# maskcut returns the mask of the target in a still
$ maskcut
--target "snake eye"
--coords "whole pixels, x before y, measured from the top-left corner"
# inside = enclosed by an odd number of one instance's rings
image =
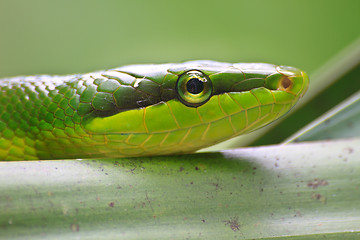
[[[201,93],[204,89],[204,84],[200,79],[196,78],[191,78],[186,84],[187,91],[193,94],[197,94]]]
[[[177,84],[177,88],[178,96],[180,101],[187,106],[192,107],[196,107],[201,105],[205,103],[210,97],[212,93],[212,84],[210,79],[203,73],[199,71],[195,70],[190,71],[186,72],[179,77]]]

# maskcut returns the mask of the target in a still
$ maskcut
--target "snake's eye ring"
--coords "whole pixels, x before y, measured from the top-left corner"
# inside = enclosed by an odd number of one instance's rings
[[[191,70],[182,74],[179,78],[177,82],[177,89],[178,97],[181,102],[187,106],[192,107],[197,107],[203,104],[208,101],[212,94],[212,83],[210,79],[203,73],[199,71],[195,70]]]

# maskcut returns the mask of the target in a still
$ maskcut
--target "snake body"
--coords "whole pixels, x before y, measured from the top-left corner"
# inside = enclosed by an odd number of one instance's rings
[[[309,81],[306,73],[296,68],[262,63],[226,63],[211,61],[191,61],[177,64],[131,65],[93,73],[63,76],[28,76],[0,79],[0,160],[20,160],[84,158],[142,156],[188,153],[259,128],[279,118],[291,109],[308,88]]]

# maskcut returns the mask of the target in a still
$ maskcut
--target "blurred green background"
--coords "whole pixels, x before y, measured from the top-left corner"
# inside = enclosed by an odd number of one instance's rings
[[[64,0],[60,1],[50,0],[0,0],[0,77],[29,74],[67,74],[104,69],[126,64],[174,62],[197,59],[209,59],[232,62],[266,62],[296,66],[311,73],[347,45],[360,36],[359,24],[360,20],[360,1],[301,0],[291,1],[283,0],[221,1],[199,0],[163,1],[159,0],[143,1],[138,0],[130,1],[109,0],[99,1],[80,0],[76,1]]]
[[[135,0],[131,1],[109,0],[98,1],[88,0],[69,1],[71,0],[0,0],[0,77],[20,75],[47,74],[67,74],[80,73],[116,67],[127,64],[176,62],[189,60],[204,59],[232,62],[265,62],[295,66],[308,72],[311,80],[310,88],[304,100],[300,101],[302,105],[333,82],[324,73],[333,69],[342,60],[338,53],[351,44],[360,46],[360,0],[316,0],[262,0],[242,1],[224,0],[220,1],[200,0],[165,1],[161,0]],[[309,104],[310,108],[306,109],[268,134],[261,137],[261,141],[253,142],[267,130],[235,139],[210,150],[215,150],[252,144],[261,145],[278,143],[309,122],[341,101],[359,88],[358,73],[360,69],[358,64],[357,71],[345,82],[339,82],[330,93],[326,92]],[[325,64],[333,59],[333,65]]]

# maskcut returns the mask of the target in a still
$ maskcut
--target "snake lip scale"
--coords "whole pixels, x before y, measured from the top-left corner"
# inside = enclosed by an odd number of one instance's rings
[[[288,112],[305,93],[309,84],[309,79],[306,73],[296,68],[263,63],[230,63],[203,60],[179,63],[131,65],[93,73],[59,76],[40,75],[36,76],[23,76],[0,79],[0,160],[74,159],[79,158],[129,157],[189,153],[239,135],[253,131],[274,121]]]

